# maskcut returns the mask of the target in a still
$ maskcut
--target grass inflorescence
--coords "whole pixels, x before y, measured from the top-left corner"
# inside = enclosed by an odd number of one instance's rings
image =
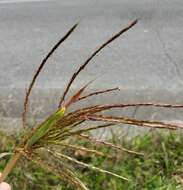
[[[23,127],[23,134],[13,150],[11,158],[5,167],[0,180],[1,183],[10,174],[19,161],[25,159],[48,171],[53,173],[58,176],[64,181],[76,189],[84,190],[88,190],[88,187],[81,180],[82,176],[78,176],[78,171],[84,171],[89,169],[94,172],[100,172],[103,176],[106,175],[120,179],[124,184],[133,182],[127,174],[123,175],[120,170],[115,172],[110,168],[106,168],[101,165],[94,162],[88,163],[84,160],[80,160],[71,153],[74,151],[89,155],[92,158],[101,161],[112,157],[112,153],[105,150],[110,149],[113,151],[119,151],[128,153],[138,157],[144,157],[143,153],[125,148],[115,144],[112,142],[108,142],[95,138],[90,135],[90,131],[113,126],[120,124],[126,124],[149,128],[157,128],[175,130],[183,127],[182,125],[174,124],[170,122],[156,121],[143,120],[127,117],[106,115],[105,112],[112,109],[124,109],[130,107],[142,106],[145,107],[160,107],[172,109],[175,108],[183,108],[183,105],[176,105],[156,103],[132,103],[128,104],[122,103],[110,104],[110,103],[103,105],[101,104],[88,106],[79,108],[69,113],[68,108],[82,100],[94,96],[111,92],[119,89],[118,87],[107,89],[102,89],[88,94],[84,94],[86,89],[93,81],[89,82],[78,90],[70,97],[67,95],[73,83],[77,77],[86,67],[97,54],[104,48],[134,26],[138,22],[135,19],[132,23],[115,34],[95,50],[89,57],[74,73],[71,77],[62,95],[58,104],[58,109],[49,116],[42,122],[32,129],[27,128],[26,116],[28,111],[29,99],[36,80],[46,64],[48,59],[52,56],[55,51],[72,33],[78,25],[77,23],[70,29],[48,53],[43,60],[36,71],[25,95],[24,110],[22,115]],[[86,143],[95,144],[95,146],[87,147]],[[83,140],[83,143],[79,145],[75,142],[79,142]],[[166,150],[165,144],[163,145],[164,153]],[[169,165],[167,161],[165,165]]]

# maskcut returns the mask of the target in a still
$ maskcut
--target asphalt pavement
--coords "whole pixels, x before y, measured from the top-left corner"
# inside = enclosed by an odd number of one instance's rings
[[[120,87],[121,91],[113,94],[94,98],[82,103],[82,105],[103,102],[152,102],[175,103],[183,103],[183,56],[182,52],[183,46],[183,0],[137,0],[77,0],[73,1],[69,0],[0,0],[0,111],[0,115],[3,121],[7,118],[20,118],[22,110],[24,94],[32,76],[44,56],[49,50],[66,32],[73,24],[79,22],[79,26],[66,42],[58,49],[49,61],[36,84],[30,104],[31,108],[30,111],[33,116],[41,117],[53,110],[57,105],[59,98],[71,75],[76,69],[101,43],[105,41],[122,28],[126,26],[137,17],[139,20],[138,24],[132,29],[112,43],[98,55],[76,81],[72,87],[72,92],[90,80],[97,77],[97,79],[90,87],[87,91],[116,87]],[[176,120],[181,121],[183,111],[179,110],[157,110],[153,108],[135,108],[120,112],[129,116],[152,119]]]

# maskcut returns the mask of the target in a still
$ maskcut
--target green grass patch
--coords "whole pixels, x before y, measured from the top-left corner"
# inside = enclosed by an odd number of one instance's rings
[[[82,152],[70,152],[68,153],[74,155],[77,159],[85,162],[114,172],[130,179],[129,183],[118,179],[83,168],[79,168],[83,175],[78,174],[91,190],[127,190],[179,190],[183,189],[180,184],[183,173],[183,135],[175,133],[163,134],[157,132],[153,132],[144,136],[139,136],[129,141],[122,141],[112,138],[124,147],[139,152],[143,152],[144,156],[135,155],[126,153],[122,153],[105,147],[99,147],[98,150],[102,150],[104,152],[114,156],[113,158],[99,157],[87,154],[82,154]],[[53,175],[39,168],[35,165],[22,159],[21,161],[8,178],[7,181],[12,184],[14,190],[22,189],[31,190],[74,190],[61,181],[60,178]],[[12,150],[14,144],[12,140],[8,140],[7,137],[1,135],[0,146],[0,152],[8,152]],[[9,155],[0,159],[0,169],[2,171],[9,158]],[[86,143],[85,146],[89,147],[93,147],[96,145]],[[81,141],[80,144],[85,143]]]

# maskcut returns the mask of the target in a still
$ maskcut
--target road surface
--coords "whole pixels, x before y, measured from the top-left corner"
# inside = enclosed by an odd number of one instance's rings
[[[66,32],[73,24],[79,21],[79,26],[67,41],[60,47],[49,61],[36,84],[34,92],[31,100],[31,112],[34,116],[41,117],[48,113],[56,107],[60,96],[70,76],[76,69],[99,45],[134,19],[139,18],[139,22],[134,28],[111,44],[100,53],[87,68],[73,85],[73,91],[85,83],[94,78],[98,77],[96,81],[92,84],[89,90],[117,87],[122,88],[119,93],[91,99],[87,102],[82,104],[105,102],[148,102],[183,103],[183,56],[182,52],[183,46],[183,0],[137,0],[139,1],[131,0],[77,0],[73,1],[69,0],[0,0],[0,111],[0,115],[3,121],[7,118],[20,118],[22,110],[23,98],[25,91],[36,68],[44,56],[49,50]],[[170,111],[156,110],[153,108],[146,109],[142,108],[128,109],[121,113],[131,116],[149,119],[182,120],[182,115],[183,111]]]

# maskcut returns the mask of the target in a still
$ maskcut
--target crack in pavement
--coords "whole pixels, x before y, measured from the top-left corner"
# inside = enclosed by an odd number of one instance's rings
[[[155,30],[155,31],[157,35],[157,37],[162,46],[162,50],[168,61],[170,63],[174,66],[177,78],[179,82],[183,85],[183,79],[181,77],[182,75],[180,71],[179,67],[177,63],[170,55],[166,47],[166,45],[163,39],[162,39],[160,34],[158,30]]]

